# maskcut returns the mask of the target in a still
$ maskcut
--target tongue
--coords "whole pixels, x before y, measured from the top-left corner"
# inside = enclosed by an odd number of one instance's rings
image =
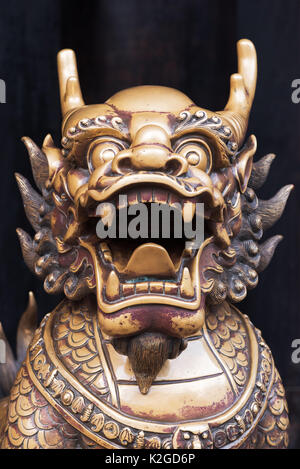
[[[175,267],[166,249],[161,246],[154,243],[147,243],[140,246],[134,250],[123,273],[132,277],[149,276],[174,277],[176,276]]]

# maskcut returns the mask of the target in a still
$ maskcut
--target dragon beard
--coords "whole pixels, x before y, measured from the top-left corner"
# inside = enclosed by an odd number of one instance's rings
[[[128,338],[115,339],[113,342],[115,349],[120,353],[128,356],[132,369],[134,373],[141,393],[146,395],[153,382],[167,359],[175,359],[187,345],[182,339],[169,337],[160,333],[150,332],[146,332],[132,338],[126,339]]]

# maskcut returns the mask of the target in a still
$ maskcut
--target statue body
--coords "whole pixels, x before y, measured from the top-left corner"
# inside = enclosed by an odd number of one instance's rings
[[[287,448],[288,416],[284,390],[270,351],[256,328],[233,304],[245,298],[248,289],[256,286],[259,272],[266,268],[281,237],[276,236],[259,245],[263,232],[280,218],[292,186],[286,186],[270,201],[260,201],[255,193],[267,176],[273,157],[268,155],[253,165],[252,161],[257,141],[253,135],[243,144],[256,83],[256,56],[253,44],[243,39],[238,43],[239,73],[232,76],[230,97],[224,112],[213,112],[200,108],[181,92],[163,87],[142,86],[119,92],[102,105],[85,106],[81,95],[74,54],[68,50],[60,52],[58,61],[63,115],[62,150],[56,147],[48,135],[41,151],[28,137],[24,140],[29,152],[35,181],[42,194],[36,193],[24,177],[17,175],[26,213],[36,233],[34,239],[22,230],[18,231],[24,258],[29,268],[44,280],[44,287],[48,293],[64,292],[66,297],[53,312],[47,314],[37,329],[27,327],[34,314],[33,299],[25,315],[18,339],[27,352],[8,397],[0,402],[0,439],[2,448],[131,448],[168,449],[259,448]],[[136,210],[138,204],[170,206],[181,212],[185,222],[193,222],[197,203],[204,204],[205,235],[200,247],[189,247],[181,240],[149,240],[98,239],[96,226],[100,219],[108,229],[124,209]],[[120,195],[126,196],[126,206],[122,206]]]

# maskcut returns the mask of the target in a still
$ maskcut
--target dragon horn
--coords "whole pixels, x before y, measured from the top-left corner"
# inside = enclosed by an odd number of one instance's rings
[[[57,60],[60,92],[61,106],[63,118],[70,110],[83,106],[85,104],[81,92],[77,69],[76,56],[73,50],[69,49],[63,49],[58,53]]]
[[[232,75],[230,82],[230,93],[228,102],[224,110],[219,113],[227,124],[232,130],[239,147],[240,147],[244,139],[247,129],[248,121],[255,93],[257,74],[257,59],[255,47],[252,42],[246,39],[242,39],[237,44],[238,66],[238,73]]]

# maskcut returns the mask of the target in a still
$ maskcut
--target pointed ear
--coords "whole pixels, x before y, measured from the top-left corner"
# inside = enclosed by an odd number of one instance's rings
[[[55,177],[58,172],[64,165],[65,160],[64,159],[59,148],[56,147],[50,134],[45,137],[42,148],[43,152],[46,156],[48,164],[48,170],[49,174],[48,176],[51,183],[52,183]]]
[[[251,135],[247,141],[245,145],[238,154],[234,166],[234,173],[240,188],[241,193],[244,193],[247,188],[249,180],[251,175],[253,162],[253,157],[255,153],[257,148],[257,143],[255,135]]]

